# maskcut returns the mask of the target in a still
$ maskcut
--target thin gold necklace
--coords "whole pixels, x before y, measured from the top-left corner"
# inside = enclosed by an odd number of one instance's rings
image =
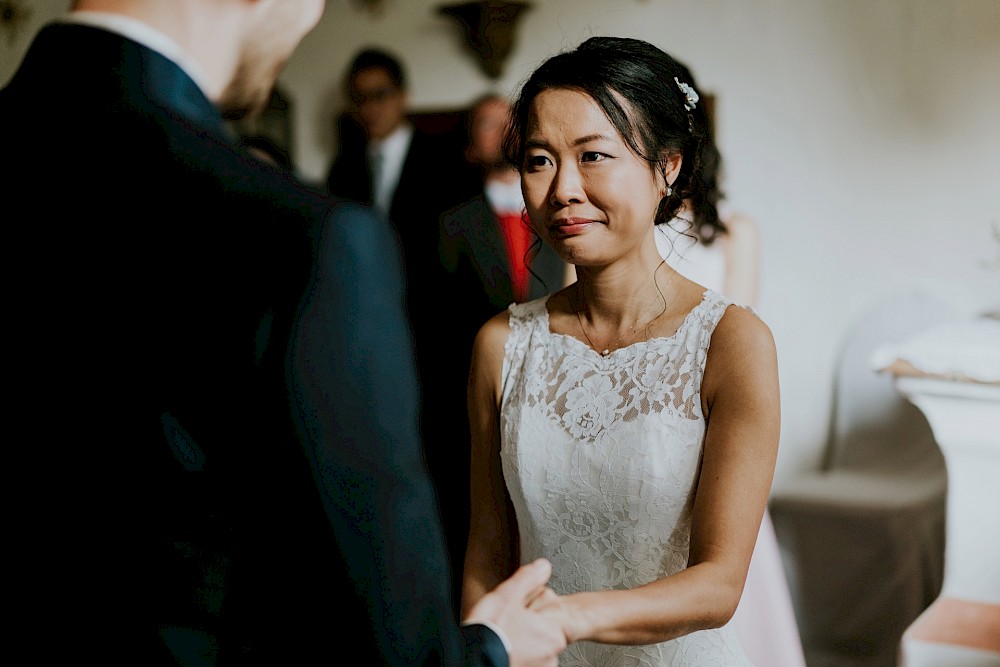
[[[607,357],[610,353],[610,348],[598,349],[598,348],[590,337],[584,325],[582,315],[581,316],[582,309],[578,309],[576,312],[580,327],[592,349],[599,352],[602,357]]]
[[[588,333],[583,321],[582,314],[583,308],[578,307],[575,310],[580,327],[592,349],[596,351],[603,357],[607,357],[612,351],[610,346],[602,348],[596,346]],[[639,320],[637,320],[628,331],[625,340],[620,337],[616,339],[617,346],[616,349],[627,346],[634,335],[634,333],[638,327]],[[644,327],[647,328],[666,311],[667,302],[665,300],[663,309],[655,316],[646,322]],[[675,270],[671,275],[664,287],[664,291],[668,288],[677,272]]]

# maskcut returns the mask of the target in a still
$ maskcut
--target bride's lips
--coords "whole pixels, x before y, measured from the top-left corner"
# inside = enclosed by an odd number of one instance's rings
[[[583,233],[590,225],[594,224],[594,221],[582,218],[567,218],[554,221],[549,228],[551,235],[555,238],[563,238],[577,235]]]

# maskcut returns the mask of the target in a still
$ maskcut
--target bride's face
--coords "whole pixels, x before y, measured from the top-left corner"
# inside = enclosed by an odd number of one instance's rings
[[[576,264],[600,265],[637,251],[647,237],[651,242],[656,209],[665,192],[665,178],[633,152],[597,103],[587,94],[572,89],[549,89],[540,93],[531,104],[525,136],[525,157],[521,168],[523,192],[528,213],[536,232],[566,260]]]

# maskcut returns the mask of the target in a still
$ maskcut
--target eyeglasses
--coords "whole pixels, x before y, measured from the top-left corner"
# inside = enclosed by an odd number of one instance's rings
[[[370,102],[379,103],[383,102],[399,92],[398,88],[390,86],[383,87],[370,90],[353,90],[350,94],[351,100],[355,106],[360,107]]]

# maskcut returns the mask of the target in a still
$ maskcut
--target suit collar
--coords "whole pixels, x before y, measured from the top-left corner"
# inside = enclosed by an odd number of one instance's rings
[[[232,143],[233,138],[218,109],[186,71],[161,53],[123,35],[86,25],[57,22],[48,25],[38,33],[11,84],[16,86],[21,80],[35,89],[36,84],[30,82],[46,81],[48,88],[37,92],[42,96],[75,95],[90,100],[91,106],[111,104],[118,108],[122,106],[149,114],[166,114],[192,127],[197,127],[199,132]]]
[[[158,53],[180,67],[198,86],[204,94],[209,95],[208,77],[201,65],[181,45],[165,34],[157,30],[146,23],[118,13],[93,11],[75,11],[67,14],[60,20],[65,23],[85,25],[108,31],[131,40]]]

